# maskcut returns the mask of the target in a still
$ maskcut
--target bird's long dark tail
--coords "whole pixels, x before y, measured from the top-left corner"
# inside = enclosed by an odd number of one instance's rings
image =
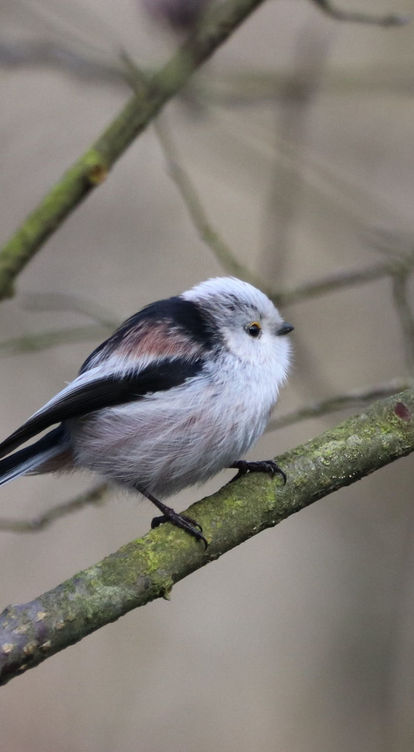
[[[65,465],[65,457],[70,449],[69,442],[63,426],[61,425],[51,431],[33,444],[15,452],[9,456],[0,461],[0,486],[22,475],[48,471],[58,469],[60,465]]]

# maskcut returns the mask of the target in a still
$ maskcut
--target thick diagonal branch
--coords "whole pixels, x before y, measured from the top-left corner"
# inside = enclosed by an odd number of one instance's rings
[[[0,617],[0,682],[3,683],[133,609],[159,597],[167,597],[175,583],[260,531],[274,525],[317,500],[353,482],[414,450],[414,387],[392,397],[377,402],[365,412],[353,417],[329,431],[277,459],[289,477],[285,487],[280,480],[253,474],[223,488],[215,494],[191,506],[187,512],[200,523],[209,542],[207,550],[184,532],[167,524],[126,545],[102,561],[28,603],[8,607]]]

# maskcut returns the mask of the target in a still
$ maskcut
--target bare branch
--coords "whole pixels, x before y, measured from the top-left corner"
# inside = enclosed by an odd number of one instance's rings
[[[73,210],[88,196],[90,192],[104,181],[110,169],[128,147],[173,96],[185,86],[191,76],[264,0],[226,0],[214,5],[198,28],[164,67],[146,80],[139,92],[134,95],[105,131],[87,151],[63,176],[2,249],[0,253],[0,299],[12,295],[14,280],[47,239]]]
[[[410,372],[414,374],[414,315],[409,302],[410,296],[408,287],[409,285],[409,278],[408,274],[395,274],[393,277],[393,296],[395,307],[399,320],[403,336],[403,340],[405,351],[405,356],[407,365]]]
[[[100,483],[87,491],[68,501],[54,506],[50,508],[42,514],[29,520],[25,520],[6,518],[0,518],[0,531],[22,533],[29,533],[42,530],[56,520],[81,509],[88,505],[100,503],[103,501],[109,490],[107,484]]]
[[[392,27],[405,25],[410,22],[410,18],[402,15],[393,13],[381,16],[377,16],[366,14],[361,12],[343,11],[333,6],[329,0],[312,0],[324,13],[337,20],[343,21],[382,26],[383,27]]]
[[[4,683],[129,611],[158,597],[168,597],[174,584],[263,529],[270,527],[319,499],[414,451],[414,387],[398,395],[376,403],[360,415],[355,416],[329,431],[278,458],[278,462],[287,471],[288,481],[284,487],[280,480],[252,474],[224,487],[217,493],[191,506],[187,512],[200,523],[209,542],[207,551],[183,531],[167,524],[126,545],[102,561],[28,603],[7,607],[0,617],[0,682]]]
[[[353,270],[341,270],[333,274],[312,282],[297,286],[291,290],[282,291],[274,293],[273,297],[279,304],[290,305],[309,299],[333,292],[336,290],[367,283],[373,281],[393,275],[400,270],[407,270],[408,265],[413,266],[414,262],[414,253],[411,258],[404,261],[400,259],[392,259],[386,262],[378,263],[364,268]]]
[[[298,302],[332,292],[339,289],[362,284],[392,275],[397,271],[411,269],[414,265],[414,255],[396,258],[364,268],[353,270],[341,270],[336,273],[289,290],[276,290],[254,274],[244,265],[239,262],[235,254],[208,219],[201,200],[191,179],[180,161],[171,136],[164,122],[156,121],[155,129],[166,159],[169,172],[177,187],[188,211],[191,220],[201,239],[206,243],[226,272],[239,276],[262,289],[278,305],[291,305]]]
[[[79,78],[83,80],[108,84],[126,85],[121,67],[109,64],[103,61],[94,60],[92,56],[88,56],[62,44],[56,44],[48,40],[28,40],[24,42],[11,41],[0,38],[0,67],[4,68],[29,67],[32,71],[34,67],[51,68]]]
[[[103,325],[88,325],[90,326],[69,327],[48,331],[28,334],[6,340],[0,341],[0,357],[5,357],[22,353],[35,352],[41,351],[55,347],[65,345],[72,344],[84,341],[95,341],[108,335],[112,328],[101,326]]]
[[[286,74],[278,69],[257,68],[235,72],[221,71],[207,77],[204,73],[197,78],[197,96],[207,104],[228,108],[242,107],[264,103],[272,104],[275,100],[283,101],[285,91],[291,80],[291,73]],[[361,67],[352,66],[352,73],[336,69],[332,62],[324,77],[323,90],[325,95],[334,93],[336,97],[350,92],[359,93],[363,92],[374,97],[383,91],[392,96],[411,95],[413,88],[413,76],[411,70],[407,70],[406,66],[390,65],[389,60],[385,69],[379,63],[373,68],[365,65]]]
[[[229,273],[242,278],[263,289],[263,281],[256,277],[242,264],[238,260],[234,252],[221,237],[218,232],[212,225],[208,219],[200,198],[192,181],[180,162],[170,133],[164,121],[157,120],[154,124],[155,130],[166,160],[169,173],[176,185],[188,211],[191,220],[202,241],[206,243],[224,269]]]
[[[42,293],[24,293],[19,296],[19,302],[25,309],[33,311],[49,311],[76,312],[88,317],[105,328],[114,328],[118,326],[120,322],[102,304],[90,298],[84,298],[78,295],[60,292],[54,292]]]
[[[0,299],[13,294],[14,280],[51,234],[55,231],[74,208],[85,199],[90,192],[104,181],[110,169],[133,141],[171,98],[186,85],[189,78],[264,0],[227,0],[213,5],[203,22],[166,65],[159,71],[143,80],[142,85],[113,122],[88,150],[65,174],[0,251]],[[325,6],[328,13],[330,7],[327,3],[318,3]]]
[[[290,305],[344,288],[366,283],[397,274],[409,274],[414,266],[414,252],[412,248],[400,253],[395,252],[387,261],[354,270],[341,270],[325,277],[289,290],[276,290],[254,274],[244,265],[239,262],[234,252],[224,241],[208,219],[200,198],[192,181],[180,161],[171,136],[164,122],[156,121],[155,129],[166,159],[170,175],[174,181],[187,208],[189,215],[200,237],[209,247],[223,268],[229,273],[241,277],[262,289],[278,305]],[[391,237],[388,233],[386,239],[389,247]]]
[[[412,270],[414,263],[414,240],[412,232],[393,231],[383,227],[371,227],[366,230],[364,234],[372,248],[387,257],[392,257],[401,263],[402,270],[406,269],[406,271]]]

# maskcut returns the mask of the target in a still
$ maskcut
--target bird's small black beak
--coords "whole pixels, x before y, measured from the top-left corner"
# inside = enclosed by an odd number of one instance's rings
[[[294,326],[287,322],[284,322],[280,328],[276,332],[278,336],[282,336],[288,334],[294,330]]]

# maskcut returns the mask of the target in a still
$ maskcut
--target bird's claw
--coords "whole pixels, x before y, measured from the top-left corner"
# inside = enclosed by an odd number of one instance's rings
[[[241,460],[233,463],[230,467],[238,470],[238,472],[234,478],[229,482],[233,482],[242,476],[252,472],[261,472],[270,474],[272,477],[277,474],[281,475],[284,485],[286,484],[287,478],[285,473],[274,460],[250,461]]]
[[[191,535],[197,540],[202,541],[207,550],[208,544],[206,539],[202,534],[202,527],[196,521],[189,517],[178,513],[171,509],[168,513],[153,518],[151,522],[151,528],[154,529],[166,522],[170,522],[177,527],[181,528]]]

